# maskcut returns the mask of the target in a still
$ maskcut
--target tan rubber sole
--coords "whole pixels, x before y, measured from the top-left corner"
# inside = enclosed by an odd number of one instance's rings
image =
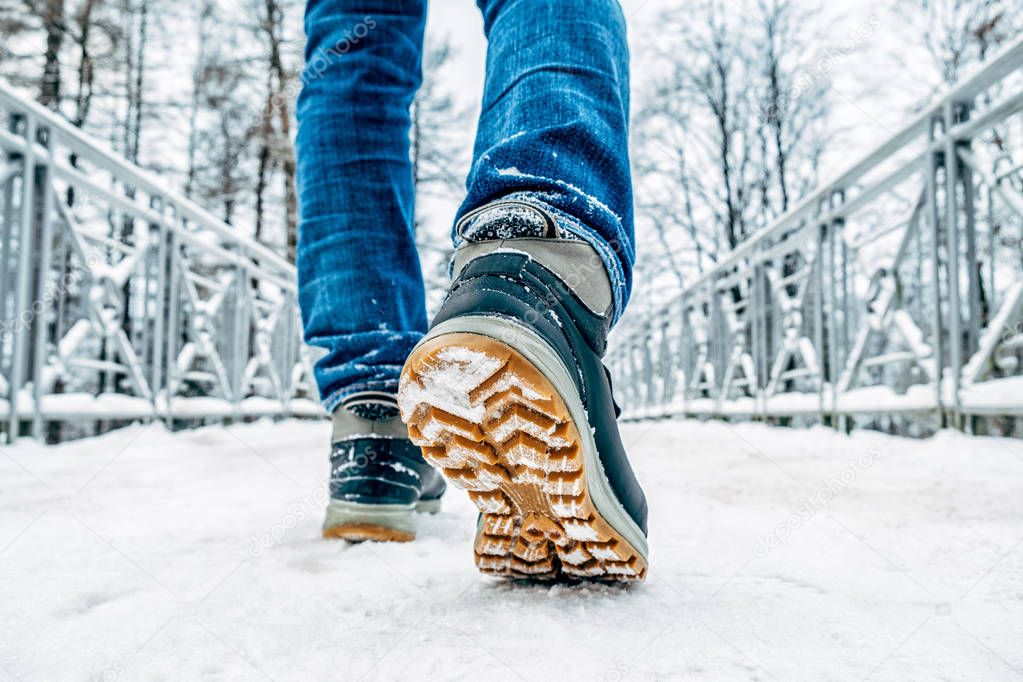
[[[324,539],[341,539],[351,541],[403,542],[409,542],[415,539],[415,534],[371,524],[353,523],[330,527],[323,530],[322,534]]]
[[[647,566],[640,553],[601,516],[591,501],[578,428],[554,386],[535,366],[507,344],[489,337],[470,333],[448,333],[429,340],[416,349],[405,364],[399,390],[399,403],[412,440],[422,448],[425,458],[455,486],[465,489],[483,515],[474,545],[476,565],[482,572],[515,578],[547,579],[568,578],[619,580],[643,580]]]

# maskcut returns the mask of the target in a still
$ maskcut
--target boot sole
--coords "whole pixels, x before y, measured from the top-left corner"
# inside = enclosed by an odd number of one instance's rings
[[[479,333],[453,332],[428,336],[411,354],[402,373],[398,401],[412,441],[422,448],[425,458],[455,486],[465,489],[482,514],[474,545],[475,560],[480,572],[514,578],[547,579],[643,580],[647,567],[645,540],[636,526],[629,535],[642,538],[643,543],[628,540],[594,504],[593,475],[605,476],[591,447],[580,435],[580,427],[589,435],[589,424],[578,423],[553,381],[519,351],[503,341]],[[619,528],[624,512],[618,503],[605,500],[602,507],[617,506]]]
[[[422,500],[416,504],[407,506],[382,504],[379,505],[332,500],[328,504],[322,537],[326,539],[341,539],[350,541],[407,542],[414,540],[416,536],[416,513],[437,513],[440,508],[440,499],[435,500]]]
[[[385,542],[409,542],[415,539],[415,533],[410,533],[378,525],[355,523],[350,523],[324,528],[322,534],[324,539],[339,539],[354,542],[368,541]]]

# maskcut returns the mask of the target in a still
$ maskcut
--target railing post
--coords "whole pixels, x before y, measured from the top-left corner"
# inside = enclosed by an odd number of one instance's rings
[[[841,365],[835,377],[840,377],[841,373],[849,359],[850,351],[850,329],[849,320],[852,307],[849,302],[849,278],[848,255],[848,244],[844,235],[844,228],[845,222],[843,218],[840,244],[841,248],[840,252],[841,262],[840,272],[841,284],[841,308],[842,312],[841,337]],[[843,412],[839,417],[840,430],[844,433],[849,433],[849,416]]]
[[[960,171],[960,177],[963,194],[964,228],[968,281],[968,302],[969,320],[967,355],[971,355],[977,351],[979,345],[981,312],[980,305],[980,273],[978,268],[977,255],[976,215],[977,210],[973,172],[969,165],[964,163],[958,155],[958,149],[969,148],[970,140],[964,140],[959,143],[956,156]],[[969,109],[965,107],[962,111],[962,117],[968,117]],[[993,259],[995,252],[991,251]]]
[[[173,401],[178,382],[177,361],[179,336],[181,285],[181,277],[179,260],[180,256],[180,247],[176,233],[172,231],[169,235],[168,251],[169,255],[168,263],[169,275],[167,338],[167,374],[164,398],[165,404],[165,417],[168,428],[173,428],[174,416]],[[175,224],[180,225],[181,216],[174,215]]]
[[[237,420],[241,418],[241,402],[243,398],[245,374],[247,369],[247,362],[241,358],[248,358],[249,336],[250,331],[249,306],[249,297],[250,285],[248,271],[239,264],[236,268],[235,283],[235,313],[232,328],[232,377],[234,409]]]
[[[639,389],[640,385],[639,366],[639,341],[636,337],[629,341],[629,361],[628,404],[633,412],[639,412]]]
[[[38,268],[35,292],[36,299],[33,303],[33,313],[30,334],[33,339],[32,368],[31,375],[34,407],[31,431],[33,437],[38,441],[43,441],[43,413],[42,406],[43,388],[42,384],[47,350],[48,324],[47,316],[52,310],[45,303],[46,288],[50,278],[53,234],[52,225],[52,203],[54,199],[50,170],[54,160],[53,155],[58,146],[54,138],[55,132],[48,128],[43,128],[39,132],[43,134],[42,144],[50,150],[50,155],[45,163],[40,163],[33,175],[38,187],[39,195],[36,199],[38,206],[39,234],[39,253],[36,264]],[[63,295],[59,287],[54,291],[58,295]]]
[[[808,275],[812,280],[814,302],[814,342],[818,374],[817,380],[818,386],[818,419],[821,424],[827,424],[825,405],[825,357],[824,346],[825,342],[824,329],[825,320],[824,305],[824,269],[827,240],[828,224],[820,221],[820,216],[827,212],[827,205],[821,205],[818,210],[816,237],[817,241],[815,261],[812,270]]]
[[[136,349],[140,364],[139,373],[150,386],[150,414],[145,421],[150,422],[156,417],[155,398],[157,389],[152,380],[156,374],[155,367],[159,354],[157,350],[160,343],[157,326],[159,315],[154,316],[151,311],[158,308],[162,292],[159,272],[160,226],[164,201],[160,196],[150,196],[149,207],[159,217],[156,222],[144,220],[139,228],[144,236],[146,251],[139,254],[140,272],[142,283],[139,294],[142,300],[141,319],[136,320],[132,325],[137,335],[141,333],[142,343],[141,350]],[[130,308],[125,311],[126,315],[131,315]],[[152,283],[155,279],[156,285],[155,290]]]
[[[659,326],[660,332],[659,357],[659,372],[661,384],[659,412],[661,416],[668,416],[673,388],[673,381],[672,370],[673,364],[670,349],[669,336],[670,319],[666,316],[662,316]]]
[[[647,323],[641,340],[642,346],[642,351],[643,373],[642,384],[645,388],[643,402],[644,416],[648,416],[653,406],[655,393],[654,382],[654,366],[651,347],[651,340],[653,328],[653,322],[652,320]]]
[[[843,362],[840,352],[838,314],[845,316],[845,311],[840,312],[837,302],[837,284],[838,268],[836,260],[837,242],[843,239],[842,232],[844,225],[844,217],[837,217],[827,227],[827,256],[828,274],[826,287],[828,311],[828,376],[830,395],[831,426],[844,430],[844,419],[840,419],[838,405],[838,379]],[[840,189],[832,193],[830,207],[832,212],[837,211],[845,201],[845,191]]]
[[[36,207],[34,197],[36,164],[35,160],[36,122],[33,116],[29,115],[24,117],[25,154],[23,159],[18,248],[18,265],[16,275],[15,303],[12,318],[15,322],[10,382],[9,442],[16,441],[20,434],[19,397],[25,381],[26,359],[30,336],[27,330],[20,328],[20,319],[30,302],[31,275],[34,258],[34,214]]]
[[[957,430],[962,428],[960,405],[960,382],[963,363],[960,297],[961,277],[960,258],[958,185],[960,165],[956,141],[950,132],[957,122],[958,105],[950,100],[944,106],[944,150],[946,217],[946,239],[948,286],[949,364],[949,379],[951,383],[949,413],[949,421]]]
[[[2,237],[3,241],[0,253],[0,319],[6,325],[10,319],[7,314],[10,289],[8,285],[10,270],[11,251],[14,233],[14,183],[18,174],[13,172],[4,180],[3,195],[3,230]],[[8,127],[10,132],[16,133],[24,117],[11,113]],[[6,156],[6,163],[10,166],[16,163],[24,165],[24,157],[9,152]],[[9,376],[7,361],[4,353],[0,352],[0,372]],[[14,333],[14,328],[8,328],[2,331],[10,334]]]
[[[677,382],[680,395],[679,405],[681,410],[680,416],[684,418],[688,415],[689,382],[691,373],[694,344],[694,336],[689,322],[688,307],[688,296],[682,296],[679,300],[679,330],[678,347],[681,381]]]
[[[762,265],[760,255],[763,247],[757,246],[754,251],[751,261],[752,267],[750,291],[749,295],[750,307],[748,314],[750,327],[750,353],[753,363],[753,376],[749,377],[750,385],[750,391],[754,405],[752,418],[755,421],[763,417],[762,373],[763,369],[761,352],[765,339],[763,298],[764,294]]]
[[[152,352],[152,368],[150,380],[152,385],[152,407],[154,416],[160,419],[160,396],[165,395],[164,376],[164,364],[166,360],[164,350],[168,343],[164,333],[166,327],[168,284],[168,248],[169,232],[167,228],[168,212],[173,209],[165,203],[160,204],[160,221],[157,227],[156,257],[157,261],[157,292],[155,309],[154,334]]]
[[[713,369],[712,381],[708,382],[708,395],[712,408],[712,414],[717,417],[721,416],[718,409],[720,392],[717,390],[720,377],[718,370],[720,366],[718,345],[716,341],[719,337],[719,310],[720,302],[715,293],[717,288],[716,279],[712,277],[708,279],[705,293],[707,308],[707,361]]]
[[[997,215],[995,207],[995,198],[996,194],[993,188],[986,184],[984,186],[985,191],[986,219],[988,227],[988,236],[987,245],[990,254],[996,253],[998,239],[994,227],[997,221]],[[987,283],[988,291],[995,292],[997,281],[995,264],[992,260]]]
[[[933,334],[932,341],[935,376],[935,397],[941,426],[945,425],[945,419],[943,395],[944,354],[941,293],[939,243],[941,236],[937,196],[938,151],[928,154],[927,183],[927,207],[928,219],[931,229],[930,251],[932,286],[932,316]],[[942,118],[934,117],[931,121],[929,139],[933,142],[937,137],[942,125]]]
[[[286,414],[290,411],[290,403],[293,390],[292,381],[292,370],[298,357],[298,339],[296,332],[298,327],[296,315],[290,313],[285,315],[285,329],[287,353],[280,378],[282,411]]]

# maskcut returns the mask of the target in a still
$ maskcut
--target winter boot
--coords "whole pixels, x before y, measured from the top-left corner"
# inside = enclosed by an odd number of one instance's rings
[[[547,212],[528,204],[504,201],[488,205],[461,222],[460,231],[467,242],[456,252],[451,289],[431,329],[405,362],[397,400],[412,441],[422,447],[424,455],[452,484],[465,489],[481,512],[475,539],[475,560],[480,571],[516,578],[644,579],[647,567],[646,500],[630,466],[620,438],[608,372],[601,363],[612,314],[612,289],[601,258],[587,242],[559,237],[556,222]]]
[[[323,537],[352,540],[409,541],[416,537],[416,512],[438,512],[440,499],[446,487],[444,481],[433,468],[424,461],[420,449],[409,440],[406,429],[400,420],[394,396],[386,393],[366,392],[350,396],[334,411],[331,460],[330,498],[323,527]]]

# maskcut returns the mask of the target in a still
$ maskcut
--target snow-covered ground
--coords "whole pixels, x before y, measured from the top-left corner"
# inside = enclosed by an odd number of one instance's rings
[[[567,679],[990,680],[1023,679],[1023,442],[944,434],[925,442],[863,433],[849,439],[820,428],[802,431],[694,422],[629,425],[624,433],[651,501],[651,571],[647,583],[630,587],[520,585],[479,577],[472,565],[470,543],[475,513],[460,490],[449,494],[443,514],[423,520],[419,541],[409,545],[339,544],[319,539],[328,424],[287,421],[170,434],[158,425],[128,428],[99,438],[48,448],[23,442],[0,453],[0,679],[51,680]]]

